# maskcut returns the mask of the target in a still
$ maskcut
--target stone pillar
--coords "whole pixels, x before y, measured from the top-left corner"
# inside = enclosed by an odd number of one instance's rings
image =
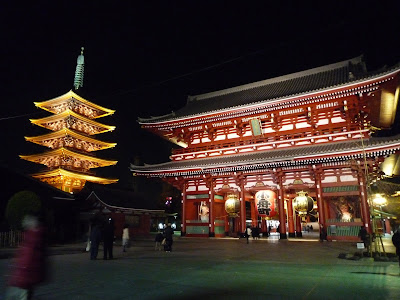
[[[284,207],[284,198],[283,179],[283,174],[281,173],[277,175],[278,181],[278,203],[279,217],[280,227],[279,225],[280,231],[280,238],[283,239],[287,239],[286,230],[286,219]]]
[[[287,202],[288,225],[289,237],[295,237],[294,220],[293,212],[293,208],[292,199],[288,199]]]

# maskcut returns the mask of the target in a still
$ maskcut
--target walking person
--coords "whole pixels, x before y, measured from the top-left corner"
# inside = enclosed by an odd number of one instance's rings
[[[22,222],[22,225],[25,230],[25,238],[17,253],[9,281],[5,299],[32,299],[34,290],[36,286],[44,281],[46,276],[46,247],[45,228],[40,222],[38,216],[31,214],[25,216]]]
[[[164,237],[161,231],[159,231],[156,236],[155,239],[155,250],[161,250],[161,244],[164,238]]]
[[[92,260],[96,260],[98,255],[99,244],[100,244],[102,237],[100,224],[97,222],[93,222],[91,229],[90,236],[90,259]]]
[[[399,256],[399,269],[400,267],[400,226],[394,233],[392,237],[392,242],[396,249],[396,255]]]
[[[164,251],[169,252],[173,251],[172,250],[173,238],[174,231],[171,227],[171,225],[172,224],[168,223],[166,228],[164,229],[164,233],[163,235],[166,240],[166,242],[164,246]]]
[[[103,232],[104,255],[103,259],[105,260],[109,259],[113,259],[113,252],[114,232],[114,224],[113,219],[109,218],[107,223],[105,224]]]
[[[370,236],[367,231],[365,227],[366,226],[361,226],[360,230],[358,235],[363,242],[368,254],[370,253]]]
[[[246,236],[247,244],[249,244],[249,238],[252,234],[252,230],[249,225],[246,229],[246,234],[245,232]]]
[[[323,225],[321,223],[320,226],[320,242],[323,242],[327,238],[325,229]]]
[[[122,240],[123,252],[126,252],[126,250],[129,246],[130,235],[129,234],[129,226],[126,224],[125,224],[123,229]]]

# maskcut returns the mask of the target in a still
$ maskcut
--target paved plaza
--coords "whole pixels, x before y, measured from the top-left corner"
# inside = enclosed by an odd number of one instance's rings
[[[218,299],[400,299],[400,279],[398,262],[376,262],[365,259],[356,261],[337,258],[340,253],[353,253],[357,251],[355,243],[333,242],[320,242],[312,239],[280,240],[276,238],[252,240],[247,245],[245,239],[208,239],[176,237],[172,252],[155,251],[153,242],[151,238],[134,241],[127,253],[123,253],[118,245],[114,247],[115,259],[106,261],[101,259],[90,261],[88,253],[73,251],[74,247],[70,245],[70,251],[55,253],[49,257],[51,264],[51,275],[48,283],[38,288],[34,299]],[[4,284],[11,259],[0,259],[0,271],[2,278],[0,299],[4,298]],[[388,237],[385,241],[386,252],[395,252]],[[79,245],[74,246],[79,249]]]

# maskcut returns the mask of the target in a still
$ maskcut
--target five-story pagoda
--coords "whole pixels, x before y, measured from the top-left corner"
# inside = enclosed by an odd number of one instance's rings
[[[116,183],[119,179],[110,179],[98,177],[90,170],[94,168],[115,165],[117,161],[98,158],[93,154],[95,151],[115,147],[116,143],[103,142],[92,137],[97,134],[114,130],[116,126],[111,126],[100,123],[94,120],[112,114],[116,111],[95,104],[83,98],[74,92],[83,86],[84,57],[82,48],[81,55],[78,56],[74,84],[74,91],[71,90],[65,94],[49,100],[35,103],[36,107],[43,109],[53,114],[53,115],[39,119],[30,119],[31,123],[53,131],[50,133],[33,137],[25,137],[26,140],[49,148],[51,149],[43,153],[30,155],[19,155],[23,159],[45,165],[47,169],[31,176],[66,192],[79,192],[84,186],[87,181],[102,184]]]

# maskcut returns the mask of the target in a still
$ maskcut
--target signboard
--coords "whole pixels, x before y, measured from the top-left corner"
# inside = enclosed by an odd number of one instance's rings
[[[276,194],[274,191],[270,190],[261,190],[263,191],[258,191],[255,195],[255,201],[254,201],[256,210],[259,216],[264,217],[272,217],[276,215]]]
[[[259,118],[254,118],[256,119],[251,119],[250,122],[252,132],[253,136],[258,136],[262,135],[262,131],[261,122]]]

